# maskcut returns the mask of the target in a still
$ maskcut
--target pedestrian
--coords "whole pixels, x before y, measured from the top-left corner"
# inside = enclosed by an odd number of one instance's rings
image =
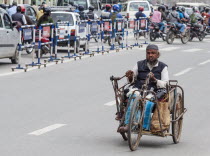
[[[17,2],[13,1],[12,6],[12,7],[7,10],[7,11],[9,15],[9,16],[13,17],[11,16],[17,12]]]

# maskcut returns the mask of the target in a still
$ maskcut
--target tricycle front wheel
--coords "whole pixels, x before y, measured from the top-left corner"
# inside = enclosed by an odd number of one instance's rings
[[[132,151],[136,150],[139,145],[141,137],[142,137],[142,130],[143,122],[144,106],[142,102],[141,98],[140,96],[133,99],[132,99],[130,104],[132,107],[131,106],[131,111],[130,118],[128,126],[128,141],[131,152]]]

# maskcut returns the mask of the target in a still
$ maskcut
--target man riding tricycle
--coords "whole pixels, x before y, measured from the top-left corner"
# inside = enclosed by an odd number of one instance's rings
[[[174,143],[178,143],[180,139],[182,127],[183,120],[183,116],[186,111],[184,107],[184,92],[181,86],[177,85],[178,81],[174,80],[169,80],[168,71],[168,66],[164,63],[158,60],[160,55],[159,51],[158,46],[151,44],[146,47],[146,59],[138,62],[135,66],[133,70],[129,70],[123,77],[117,77],[111,76],[110,79],[112,82],[115,94],[116,103],[117,109],[116,118],[119,122],[119,126],[117,130],[122,136],[124,140],[128,140],[129,146],[132,151],[136,150],[139,145],[141,137],[144,135],[151,135],[164,137],[167,136],[172,136]],[[123,79],[123,78],[127,77],[127,83],[121,87],[118,86],[118,81]]]

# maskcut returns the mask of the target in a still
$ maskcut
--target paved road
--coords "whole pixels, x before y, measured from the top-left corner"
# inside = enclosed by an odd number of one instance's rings
[[[120,135],[115,132],[118,124],[114,119],[116,109],[114,105],[104,105],[114,100],[114,95],[109,78],[111,75],[122,76],[128,69],[132,69],[134,65],[137,61],[145,58],[145,47],[117,53],[115,52],[90,58],[88,57],[81,60],[68,62],[32,71],[0,76],[1,89],[0,94],[1,103],[0,116],[1,133],[0,134],[0,155],[5,156],[65,156],[74,155],[83,156],[132,155],[137,156],[141,155],[148,156],[165,155],[198,156],[196,155],[208,156],[210,151],[209,147],[210,141],[210,128],[208,119],[210,111],[208,92],[210,92],[210,74],[209,70],[210,62],[209,38],[201,42],[195,41],[185,45],[181,44],[181,41],[177,41],[172,45],[157,41],[156,43],[160,46],[161,60],[169,65],[170,79],[177,79],[185,91],[185,105],[188,111],[184,119],[184,126],[181,141],[178,145],[173,144],[171,137],[164,138],[144,136],[138,150],[134,152],[130,152],[127,142],[123,141]]]

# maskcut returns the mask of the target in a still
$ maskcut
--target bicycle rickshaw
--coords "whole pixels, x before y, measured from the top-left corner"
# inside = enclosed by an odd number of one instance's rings
[[[133,104],[131,108],[131,112],[128,127],[128,132],[119,132],[122,136],[125,141],[129,140],[128,141],[131,151],[136,150],[139,145],[141,137],[144,135],[159,136],[161,137],[172,136],[173,140],[175,144],[179,143],[181,135],[183,122],[183,115],[187,110],[184,106],[184,91],[182,87],[178,85],[178,80],[170,80],[166,88],[166,92],[164,96],[164,100],[168,103],[169,114],[170,118],[169,125],[167,129],[163,129],[163,126],[160,115],[159,104],[160,103],[157,97],[157,95],[154,91],[148,90],[148,86],[150,78],[150,74],[148,74],[144,84],[140,90],[134,90],[132,94],[138,91],[141,94],[138,96],[132,96],[126,101],[124,94],[124,89],[130,85],[132,85],[129,82],[124,85],[120,87],[118,85],[118,81],[122,80],[125,76],[121,77],[117,77],[111,76],[110,79],[112,83],[115,94],[115,97],[117,109],[117,115],[120,115],[121,117],[119,121],[119,125],[118,130],[122,126],[124,126],[125,116],[129,103],[133,100]],[[160,127],[160,131],[158,132],[147,131],[143,130],[143,128],[144,108],[147,100],[151,101],[155,103],[158,116],[158,126]],[[146,97],[149,93],[155,96],[149,99]]]

